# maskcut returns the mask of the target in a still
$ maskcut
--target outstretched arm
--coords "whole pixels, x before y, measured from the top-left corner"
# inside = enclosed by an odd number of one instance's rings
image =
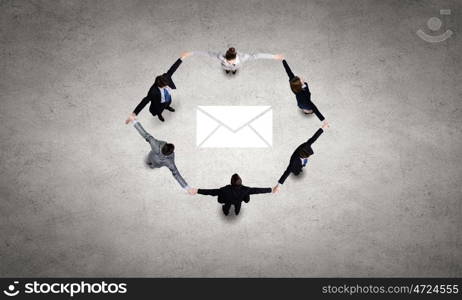
[[[290,169],[290,164],[280,178],[278,182],[278,183],[282,185],[282,183],[283,185],[286,179],[287,179],[291,172]]]
[[[220,189],[198,189],[197,193],[199,194],[206,195],[214,196],[218,196],[219,194]]]
[[[307,144],[310,145],[314,143],[323,132],[323,129],[321,128],[319,128],[313,136],[309,139],[308,138]]]
[[[287,61],[284,59],[282,62],[287,74],[289,78],[289,80],[293,80],[291,79],[295,77],[295,76],[291,70],[288,64],[287,65]]]
[[[321,113],[316,106],[311,100],[311,96],[308,98],[312,106],[312,109],[314,113],[319,119],[321,122],[325,120],[324,116]],[[304,85],[306,85],[306,89],[308,90],[308,94],[311,95],[311,92],[310,94],[308,83],[304,82]]]
[[[174,163],[168,166],[168,167],[172,173],[173,177],[175,178],[182,188],[189,191],[190,189],[190,188],[185,180],[181,175],[179,171]]]
[[[280,190],[280,185],[283,185],[286,179],[287,179],[291,172],[290,169],[290,163],[289,165],[285,171],[282,175],[277,184],[273,187],[272,192],[273,193],[278,193]]]
[[[215,58],[219,59],[220,53],[211,51],[195,51],[191,52],[191,55],[196,56],[204,56],[208,57]]]
[[[258,188],[250,187],[249,190],[249,194],[256,194],[271,193],[272,191],[272,189],[270,188]]]
[[[144,139],[149,143],[150,143],[152,150],[156,153],[158,153],[160,148],[160,141],[156,139],[145,130],[139,121],[135,120],[133,121],[133,125],[135,128]]]
[[[182,63],[182,59],[184,58],[178,58],[177,60],[170,68],[166,73],[167,73],[167,75],[171,77],[180,65]]]
[[[243,53],[238,55],[240,55],[240,60],[243,62],[251,60],[264,59],[279,59],[280,55],[269,54],[267,53],[263,53],[247,54]]]
[[[136,106],[132,114],[133,115],[137,116],[142,109],[150,102],[150,99],[148,97],[144,97],[140,103]]]
[[[318,117],[320,121],[324,121],[325,118],[324,117],[313,102],[311,102],[314,114]]]

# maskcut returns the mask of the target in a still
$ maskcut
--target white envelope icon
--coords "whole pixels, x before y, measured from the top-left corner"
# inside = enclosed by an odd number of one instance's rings
[[[271,106],[197,106],[197,113],[196,142],[198,147],[207,148],[263,148],[272,146],[272,110]]]

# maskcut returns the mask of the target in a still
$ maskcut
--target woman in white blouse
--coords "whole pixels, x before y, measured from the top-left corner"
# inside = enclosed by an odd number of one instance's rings
[[[238,53],[234,47],[230,47],[225,53],[220,52],[202,51],[195,51],[190,53],[193,55],[202,55],[211,57],[216,58],[220,61],[222,67],[228,75],[231,71],[232,74],[236,74],[236,72],[241,66],[245,62],[250,60],[263,59],[271,59],[282,60],[283,56],[279,54],[276,55],[264,53],[248,54],[239,52]]]

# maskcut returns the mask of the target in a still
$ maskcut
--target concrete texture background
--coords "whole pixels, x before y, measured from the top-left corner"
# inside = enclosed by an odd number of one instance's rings
[[[0,81],[1,150],[0,155],[0,276],[264,276],[462,276],[462,183],[461,22],[462,1],[245,1],[0,1],[1,72]],[[165,71],[184,50],[224,50],[230,44],[245,52],[284,53],[294,72],[308,79],[315,102],[333,126],[314,145],[315,153],[302,178],[289,178],[279,195],[255,195],[239,217],[223,218],[215,198],[202,196],[190,197],[182,191],[166,169],[150,170],[142,164],[149,147],[124,120],[151,86],[155,75]],[[226,185],[232,172],[240,172],[245,184],[256,186],[273,186],[284,169],[295,146],[310,137],[321,124],[315,117],[305,117],[298,111],[280,61],[250,61],[235,78],[227,78],[212,59],[192,56],[183,63],[174,77],[179,88],[174,99],[175,114],[165,112],[165,124],[151,117],[146,108],[138,118],[154,136],[177,144],[177,165],[191,186],[210,188]],[[272,149],[196,149],[195,144],[195,107],[199,105],[272,105],[274,110],[274,144]],[[452,9],[452,15],[442,18],[445,27],[455,32],[451,38],[439,44],[426,43],[414,34],[433,16],[438,17],[440,8]]]

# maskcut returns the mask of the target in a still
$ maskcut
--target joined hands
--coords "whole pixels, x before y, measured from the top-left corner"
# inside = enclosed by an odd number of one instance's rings
[[[127,124],[131,123],[135,121],[137,117],[137,115],[133,113],[132,112],[126,120],[125,119],[125,124]],[[189,195],[195,195],[199,192],[197,188],[190,188],[186,190]],[[185,52],[181,53],[180,58],[183,60],[188,57],[192,55],[192,52]],[[277,54],[273,56],[275,60],[284,60],[285,58],[283,54]],[[279,192],[280,190],[280,185],[278,184],[272,188],[272,193],[274,194]],[[327,120],[324,120],[321,127],[322,129],[326,129],[330,127],[330,126]]]
[[[280,191],[280,187],[278,183],[277,185],[272,188],[272,193],[274,194],[279,192]]]
[[[283,54],[276,54],[275,56],[274,54],[274,59],[279,60],[284,60],[284,58]]]
[[[127,119],[126,118],[125,124],[128,124],[134,121],[135,119],[136,121],[136,116],[137,118],[136,114],[132,113],[132,115],[131,113]]]
[[[196,195],[198,190],[197,188],[191,188],[187,190],[188,194],[191,195]]]
[[[183,52],[180,56],[181,59],[183,60],[188,57],[192,55],[192,52]]]

